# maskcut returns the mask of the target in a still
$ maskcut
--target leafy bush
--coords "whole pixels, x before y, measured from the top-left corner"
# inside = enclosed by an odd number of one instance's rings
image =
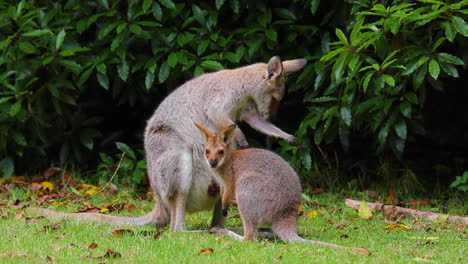
[[[460,176],[456,176],[456,178],[449,187],[451,188],[455,188],[461,191],[466,192],[468,191],[468,171],[466,171]]]
[[[468,26],[463,17],[468,13],[468,9],[463,9],[468,3],[464,1],[448,4],[438,1],[369,1],[363,0],[353,3],[351,21],[343,31],[339,28],[335,29],[336,41],[329,43],[328,38],[322,41],[322,50],[326,51],[315,64],[307,66],[316,73],[313,91],[306,93],[305,102],[309,102],[308,114],[302,122],[297,132],[299,138],[306,149],[312,149],[314,145],[330,144],[338,140],[345,151],[349,149],[354,139],[360,138],[358,147],[367,151],[381,153],[391,149],[397,157],[401,156],[409,139],[419,134],[424,134],[423,113],[428,88],[444,90],[444,80],[459,77],[458,69],[466,64],[456,53],[466,57],[466,53],[456,49],[456,42],[468,36]],[[296,147],[289,147],[285,149],[294,155],[293,160],[307,170],[311,170],[311,161],[310,152],[298,151]]]
[[[0,1],[0,84],[2,97],[0,101],[1,116],[0,135],[1,171],[7,176],[15,171],[33,171],[46,167],[52,160],[84,167],[95,159],[99,150],[110,151],[115,140],[126,136],[132,138],[135,130],[142,130],[145,120],[160,100],[175,87],[188,79],[201,73],[263,60],[275,54],[280,54],[278,32],[294,24],[297,18],[291,11],[283,8],[265,8],[264,2],[252,9],[242,9],[238,0],[194,3],[176,3],[170,0],[92,1],[22,1]],[[141,120],[126,131],[128,123]],[[266,11],[263,15],[257,16],[259,10]],[[232,23],[239,25],[236,29],[232,29]],[[315,27],[303,25],[304,29]],[[232,19],[225,19],[227,13]]]

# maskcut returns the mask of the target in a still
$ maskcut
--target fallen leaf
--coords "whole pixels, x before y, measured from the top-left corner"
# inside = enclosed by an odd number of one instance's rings
[[[359,204],[358,212],[359,216],[363,219],[370,219],[373,215],[367,203],[368,202],[362,201],[360,205]]]
[[[388,225],[383,228],[388,229],[398,229],[407,230],[411,230],[412,228],[408,226],[400,224],[391,224],[393,225]]]
[[[96,258],[98,259],[107,258],[120,258],[122,255],[120,253],[113,251],[115,250],[109,249],[108,249],[106,253],[102,256]]]
[[[62,228],[61,224],[59,223],[58,223],[51,225],[47,225],[43,227],[44,231],[51,230],[58,230]]]
[[[86,196],[91,196],[99,192],[100,190],[100,188],[96,186],[87,184],[79,184],[75,186],[78,191],[85,194],[82,194]]]
[[[276,259],[280,260],[281,259],[284,257],[281,255],[276,255],[275,258]]]
[[[131,203],[127,203],[122,207],[125,209],[132,213],[133,213],[136,208],[137,207],[133,204]]]
[[[72,203],[67,201],[67,202],[54,201],[54,202],[50,204],[55,207],[62,206],[70,206],[71,204]]]
[[[346,224],[342,223],[340,224],[336,224],[336,226],[335,224],[336,228],[344,230],[346,229]]]
[[[58,167],[50,167],[52,168],[48,168],[45,172],[44,170],[43,176],[48,179],[49,178],[53,177],[61,173],[62,171],[62,169]]]
[[[16,214],[14,218],[17,220],[21,219],[23,217],[24,213],[21,212],[21,213]]]
[[[159,239],[160,237],[160,233],[158,232],[154,234],[153,238],[155,239]]]
[[[427,199],[420,200],[416,200],[408,202],[408,204],[414,207],[423,206],[429,206],[430,202],[430,199],[426,198]]]
[[[98,245],[97,243],[93,243],[87,248],[90,249],[95,249],[99,246]]]
[[[111,233],[114,237],[115,236],[126,234],[133,234],[135,233],[131,230],[127,229],[117,229],[119,230],[115,230]]]
[[[37,183],[38,182],[33,182],[32,184],[31,182],[30,189],[33,190],[40,190],[42,188],[41,184]]]
[[[368,190],[363,191],[368,195],[368,197],[375,199],[380,197],[380,193],[376,191]]]
[[[49,256],[48,255],[45,259],[46,262],[53,262],[53,259]]]
[[[206,249],[202,249],[198,254],[198,256],[205,255],[209,255],[213,254],[214,250],[211,248],[204,248]]]
[[[109,212],[109,209],[107,208],[101,208],[103,209],[99,210],[99,213],[102,213]]]
[[[4,185],[0,185],[0,193],[4,192],[8,192],[11,190],[7,187],[9,186]]]
[[[307,215],[307,219],[312,219],[316,218],[318,214],[317,210],[313,210],[308,214]]]
[[[323,188],[317,187],[319,188],[314,188],[311,192],[311,194],[319,194],[324,192],[324,188]]]
[[[54,186],[51,182],[45,181],[40,184],[41,185],[41,189],[45,191],[52,191],[54,190]]]
[[[87,208],[80,210],[76,211],[76,213],[96,213],[100,212],[101,209],[96,207],[92,207],[94,208]]]
[[[389,195],[386,200],[386,203],[392,205],[397,205],[399,203],[398,196],[396,190],[397,189],[391,188],[389,191]]]

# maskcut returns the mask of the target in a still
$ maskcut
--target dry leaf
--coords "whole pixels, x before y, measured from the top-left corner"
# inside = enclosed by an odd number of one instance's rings
[[[279,260],[283,258],[283,256],[281,255],[277,255],[276,254],[275,259]]]
[[[198,254],[198,256],[205,255],[209,255],[213,254],[214,250],[211,248],[204,248],[206,249],[202,249]]]
[[[37,183],[38,182],[34,182],[30,185],[30,189],[33,190],[40,190],[42,188],[41,184]]]
[[[122,207],[125,209],[132,213],[133,213],[136,208],[136,206],[131,203],[127,203]]]
[[[46,262],[53,262],[53,259],[49,256],[48,255],[45,259]]]
[[[316,218],[318,214],[317,210],[313,210],[308,214],[307,215],[307,219],[312,219]]]
[[[98,245],[97,243],[93,243],[87,248],[90,249],[95,249],[99,246]]]
[[[45,191],[52,191],[54,190],[54,186],[51,182],[45,181],[40,184],[41,185],[41,189]]]
[[[106,253],[102,256],[96,258],[98,259],[107,258],[120,258],[122,255],[120,253],[116,252],[111,249],[108,249]]]
[[[96,207],[92,207],[94,208],[87,208],[80,210],[76,211],[76,213],[96,213],[100,212],[101,209]]]
[[[135,233],[131,230],[127,229],[117,229],[119,230],[115,230],[111,233],[114,237],[115,236],[126,234],[133,234]]]
[[[22,218],[24,214],[22,212],[17,214],[16,214],[14,218],[17,220],[18,220]]]
[[[0,193],[4,192],[8,192],[11,190],[7,187],[9,186],[4,185],[0,185]]]
[[[427,197],[426,199],[420,200],[418,200],[410,201],[408,204],[414,207],[423,206],[429,206],[430,202],[430,201]]]
[[[311,194],[319,194],[324,192],[324,188],[314,188],[311,192]]]
[[[360,205],[359,204],[358,212],[359,216],[363,219],[370,219],[373,215],[367,203],[368,202],[362,201]]]
[[[393,224],[391,225],[386,226],[383,228],[388,229],[396,229],[409,230],[413,229],[411,227],[399,224]]]
[[[398,196],[396,190],[397,189],[391,188],[389,191],[389,195],[386,200],[386,203],[392,205],[397,205],[399,203]]]
[[[380,195],[380,193],[376,191],[368,190],[363,191],[371,198],[375,199],[379,197]]]
[[[154,234],[153,238],[155,239],[159,239],[160,237],[160,233],[158,232]]]
[[[46,225],[43,227],[43,231],[58,230],[62,228],[60,223],[55,223],[57,224],[50,225]]]
[[[62,172],[62,169],[58,167],[51,167],[53,168],[48,168],[43,174],[45,178],[50,178],[59,174]]]

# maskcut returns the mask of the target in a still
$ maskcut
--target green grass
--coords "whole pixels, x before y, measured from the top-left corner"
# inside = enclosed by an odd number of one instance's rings
[[[305,204],[305,213],[315,210],[319,213],[316,218],[299,217],[299,233],[304,238],[334,243],[346,246],[363,247],[373,252],[372,256],[355,255],[350,252],[312,245],[305,245],[278,241],[238,242],[228,238],[205,233],[174,233],[165,228],[157,230],[155,226],[137,227],[116,227],[105,223],[87,222],[78,222],[74,220],[53,220],[41,218],[32,222],[26,218],[36,216],[26,211],[19,220],[14,217],[22,211],[11,206],[17,199],[23,201],[19,205],[37,205],[28,198],[36,195],[16,188],[7,196],[0,196],[0,263],[14,263],[47,262],[48,256],[56,263],[244,263],[467,263],[468,248],[466,227],[443,222],[432,222],[410,219],[401,219],[400,223],[411,227],[411,230],[383,229],[392,223],[381,214],[375,214],[371,220],[360,219],[355,211],[346,207],[343,201],[344,195],[340,194],[335,195],[327,193],[311,196],[311,202]],[[152,201],[137,199],[129,192],[120,192],[119,194],[104,198],[97,194],[88,200],[100,207],[117,198],[121,202],[130,202],[138,206],[133,215],[141,214],[141,208],[148,212],[153,206]],[[207,230],[210,219],[210,212],[187,215],[186,220],[188,230],[202,229]],[[231,209],[227,223],[229,227],[241,226],[241,219],[233,217],[237,214],[236,209]],[[79,207],[76,202],[69,207],[58,206],[57,210],[73,212]],[[134,232],[116,236],[111,234],[115,229],[131,229]],[[113,258],[103,257],[108,249],[120,253],[121,257]],[[206,248],[213,248],[213,254],[197,256],[199,252]],[[87,249],[93,243],[97,243],[98,247],[94,249]],[[465,206],[453,210],[466,212]],[[353,198],[360,199],[363,195],[356,194]],[[122,215],[132,215],[126,211],[121,211]],[[160,233],[159,238],[153,238],[156,232]],[[51,227],[57,224],[61,226],[56,229]]]

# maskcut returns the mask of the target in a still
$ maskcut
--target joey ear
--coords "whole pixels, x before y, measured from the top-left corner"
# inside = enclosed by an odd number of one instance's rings
[[[303,59],[294,59],[296,60],[291,60],[285,61],[282,63],[284,68],[284,74],[287,75],[294,72],[301,70],[307,63],[307,60]]]
[[[201,131],[205,138],[206,139],[213,137],[215,137],[214,133],[213,133],[208,129],[196,123],[194,123],[197,128]]]
[[[228,143],[229,139],[232,137],[233,133],[237,127],[237,125],[235,124],[233,124],[229,126],[224,128],[220,131],[218,135],[224,142],[224,143]]]
[[[271,58],[267,65],[267,72],[266,79],[269,80],[273,80],[280,76],[283,72],[283,65],[279,56],[275,56]]]

